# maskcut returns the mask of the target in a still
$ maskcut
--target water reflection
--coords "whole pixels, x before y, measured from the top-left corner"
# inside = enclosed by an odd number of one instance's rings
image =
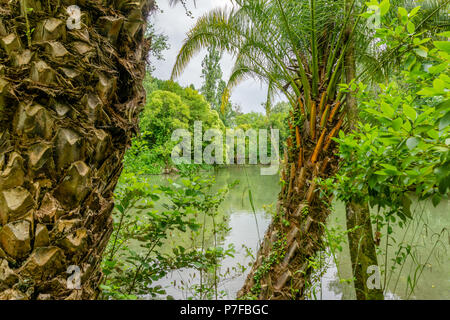
[[[415,203],[414,218],[406,230],[393,225],[393,235],[387,246],[389,255],[378,253],[378,260],[382,270],[387,262],[388,270],[392,269],[395,254],[400,245],[412,245],[413,258],[409,257],[403,267],[399,266],[394,270],[388,272],[385,279],[382,273],[382,283],[386,282],[388,289],[385,299],[450,299],[450,262],[449,258],[450,240],[448,231],[439,238],[436,236],[445,228],[450,229],[449,200],[444,200],[436,209],[429,203]],[[226,230],[219,235],[219,245],[226,248],[232,243],[236,249],[235,258],[227,257],[222,263],[221,273],[240,264],[245,266],[252,262],[242,247],[244,245],[254,253],[259,242],[271,220],[270,214],[266,213],[262,206],[275,203],[280,188],[278,176],[261,176],[259,168],[254,166],[220,169],[216,171],[216,188],[221,188],[237,179],[241,182],[230,191],[222,205],[216,222],[227,226]],[[347,243],[342,243],[343,250],[337,254],[337,263],[325,253],[321,254],[324,268],[320,280],[314,284],[316,289],[312,299],[355,299],[354,289],[350,280],[352,276],[349,251]],[[194,296],[195,292],[185,289],[199,283],[198,271],[191,269],[181,269],[173,272],[165,278],[155,283],[164,287],[168,294],[177,299],[184,299]],[[243,284],[249,270],[237,275],[233,272],[219,282],[219,289],[225,293],[221,298],[233,299]],[[328,224],[328,228],[339,227],[345,231],[345,210],[342,203],[335,203]],[[174,245],[192,246],[199,245],[187,234],[174,231],[166,248],[168,253]],[[206,221],[206,242],[210,247],[214,242],[211,221]],[[149,179],[151,184],[160,184],[167,178],[156,176]],[[379,249],[384,252],[386,248],[386,237],[383,237]],[[254,215],[249,199],[249,188],[252,194],[255,211]],[[414,275],[419,278],[413,294],[409,294],[414,283]],[[417,270],[417,264],[424,265],[423,271]]]
[[[386,237],[382,237],[378,254],[378,263],[383,271],[387,263],[388,273],[381,273],[381,283],[386,285],[385,299],[450,299],[450,240],[449,231],[450,227],[449,200],[443,200],[435,209],[430,202],[414,202],[412,206],[414,219],[409,221],[404,229],[395,224],[391,225],[393,229],[392,237],[386,243]],[[355,299],[354,287],[351,282],[342,282],[341,279],[351,279],[352,275],[349,248],[346,242],[337,256],[337,265],[330,256],[324,259],[325,273],[320,283],[316,283],[317,289],[316,297],[326,299]],[[343,203],[335,203],[333,213],[329,218],[328,227],[345,226],[345,209]],[[406,262],[403,266],[394,264],[394,260],[398,255],[396,254],[400,246],[404,246],[411,246],[411,255],[405,260]],[[411,287],[415,287],[411,294]],[[383,234],[386,230],[381,230]]]
[[[233,258],[227,257],[222,261],[219,273],[223,274],[229,271],[224,278],[220,279],[218,288],[222,293],[221,297],[231,299],[235,298],[237,292],[242,286],[249,271],[252,258],[247,254],[248,250],[255,253],[260,239],[269,225],[271,216],[262,208],[266,205],[270,205],[276,201],[280,189],[278,176],[261,176],[259,166],[238,166],[230,168],[216,170],[216,189],[220,189],[238,179],[240,183],[230,190],[219,209],[219,213],[216,219],[216,224],[223,223],[227,225],[226,231],[218,235],[218,245],[227,248],[232,244],[236,251]],[[180,269],[173,272],[154,285],[160,285],[166,290],[167,294],[177,299],[184,299],[195,296],[195,291],[186,289],[200,283],[198,270],[190,269]],[[168,253],[174,245],[190,246],[188,245],[201,245],[187,234],[183,234],[175,231],[170,238],[170,242],[165,248]],[[214,243],[212,223],[208,218],[206,222],[206,246],[210,246]],[[161,180],[156,176],[151,178],[150,184],[161,184]],[[244,273],[234,270],[239,264],[248,268]],[[249,197],[249,189],[251,193],[255,212],[253,212]]]

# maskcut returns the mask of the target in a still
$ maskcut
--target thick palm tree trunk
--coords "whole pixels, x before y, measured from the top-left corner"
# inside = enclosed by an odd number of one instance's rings
[[[0,2],[0,299],[94,299],[98,294],[98,285],[102,276],[100,269],[101,257],[112,231],[113,191],[122,169],[122,159],[132,136],[137,130],[137,117],[146,97],[142,85],[149,42],[145,38],[145,20],[153,5],[151,0],[129,1],[123,0],[93,1],[12,0]],[[77,26],[76,11],[67,12],[68,4],[77,4],[81,11],[81,22]]]
[[[338,160],[334,150],[335,144],[332,139],[342,128],[344,117],[339,101],[328,102],[323,92],[320,100],[313,102],[309,118],[305,119],[303,105],[299,99],[300,104],[291,115],[289,124],[291,135],[287,140],[288,147],[285,153],[283,168],[281,173],[284,183],[279,196],[277,215],[269,227],[257,255],[257,259],[252,268],[243,287],[238,294],[238,298],[253,297],[260,299],[298,299],[303,297],[304,291],[308,284],[308,276],[311,270],[308,261],[322,248],[321,239],[324,231],[322,225],[330,213],[329,206],[331,200],[330,193],[323,188],[319,188],[318,179],[330,177],[336,172]]]

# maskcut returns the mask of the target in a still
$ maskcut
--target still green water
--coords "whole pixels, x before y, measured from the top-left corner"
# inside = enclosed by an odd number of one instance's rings
[[[413,253],[407,260],[400,272],[401,265],[386,274],[381,273],[381,284],[387,283],[386,299],[450,299],[450,230],[449,200],[445,200],[436,208],[427,203],[413,204],[415,218],[408,227],[406,234],[404,229],[393,226],[394,233],[387,246],[388,257],[380,253],[378,257],[382,271],[387,260],[388,271],[392,269],[392,260],[400,245],[411,244]],[[241,182],[228,193],[215,222],[224,224],[227,228],[218,235],[218,245],[226,248],[232,244],[236,251],[233,258],[227,257],[222,262],[221,274],[229,271],[220,281],[219,289],[223,292],[222,298],[233,299],[243,284],[250,268],[242,273],[233,269],[240,265],[248,266],[253,260],[247,253],[248,249],[255,254],[258,244],[270,222],[271,216],[263,206],[275,204],[280,187],[278,175],[270,176],[260,176],[260,168],[255,166],[237,167],[216,170],[216,188],[221,188],[237,179]],[[355,299],[354,289],[350,282],[339,279],[351,279],[351,266],[347,243],[342,243],[343,250],[336,255],[337,265],[329,255],[322,253],[322,276],[316,281],[310,299]],[[193,296],[194,292],[188,288],[199,282],[199,272],[192,269],[180,269],[154,284],[163,286],[167,293],[177,299],[185,299]],[[345,229],[345,209],[341,203],[335,203],[327,227]],[[165,250],[170,251],[173,246],[179,245],[188,246],[197,244],[190,235],[173,232]],[[211,221],[206,221],[206,244],[213,245],[214,239]],[[152,184],[166,184],[168,176],[151,176],[148,182]],[[386,253],[386,242],[383,236],[379,249]],[[253,212],[249,197],[249,189],[251,190],[255,212]],[[414,292],[410,294],[414,279],[418,279]],[[418,264],[426,266],[422,269],[417,269]]]

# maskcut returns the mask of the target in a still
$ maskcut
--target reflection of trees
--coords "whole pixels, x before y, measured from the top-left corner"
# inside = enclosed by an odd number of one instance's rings
[[[394,271],[389,270],[388,277],[388,287],[398,298],[404,299],[428,299],[448,299],[448,282],[445,283],[450,272],[450,266],[447,262],[450,248],[449,234],[450,218],[448,214],[448,202],[442,201],[437,207],[433,207],[430,201],[422,202],[417,202],[415,199],[416,207],[413,213],[413,220],[407,221],[408,225],[407,228],[402,228],[396,224],[393,227],[393,236],[396,240],[395,247],[390,248],[388,252],[388,260],[392,266],[392,260],[398,257],[397,252],[404,253],[409,246],[410,253],[406,257],[404,264],[397,264]],[[417,282],[413,292],[411,294],[411,284],[408,280],[408,276],[412,279]]]
[[[248,197],[248,189],[251,188],[253,196],[254,205],[256,210],[261,210],[263,205],[271,203],[275,200],[279,191],[278,176],[260,176],[260,167],[256,166],[235,166],[222,169],[215,169],[214,172],[203,172],[204,175],[216,175],[216,182],[213,188],[213,192],[217,191],[232,183],[236,180],[240,180],[240,183],[230,190],[225,199],[220,206],[217,214],[215,217],[216,227],[221,223],[221,227],[217,228],[218,246],[224,246],[224,239],[230,234],[230,215],[236,212],[247,212],[252,215],[251,206]],[[198,270],[190,269],[181,269],[168,276],[169,281],[176,281],[175,289],[186,298],[186,294],[191,296],[195,296],[195,288],[200,282]],[[166,251],[170,253],[171,249],[174,245],[181,245],[185,247],[197,247],[201,246],[202,233],[201,229],[195,236],[190,232],[186,233],[175,231],[169,239],[170,244],[166,245]],[[218,282],[219,286],[219,291],[226,289],[226,283],[241,275],[240,273],[232,269],[239,261],[233,259],[230,268],[230,273],[226,274],[226,269],[220,268],[221,275]],[[214,246],[214,237],[213,222],[211,217],[207,217],[205,224],[205,248]],[[208,270],[208,272],[203,272],[202,279],[202,284],[211,287],[214,285],[214,270]],[[161,177],[150,177],[152,183],[157,184],[161,184]],[[203,224],[203,214],[199,214],[196,218],[199,223]],[[250,221],[248,227],[254,227]],[[185,285],[181,285],[181,279]],[[162,282],[164,286],[168,282]],[[239,246],[235,250],[240,250]],[[178,293],[170,292],[176,295]],[[158,182],[154,181],[159,178]],[[172,177],[173,180],[178,181]]]
[[[251,211],[251,207],[248,196],[248,190],[251,189],[252,193],[253,201],[256,210],[262,209],[263,205],[270,204],[275,201],[280,188],[278,181],[278,175],[270,176],[264,176],[260,175],[260,166],[234,166],[223,170],[219,170],[216,180],[217,180],[217,187],[220,188],[236,180],[239,180],[239,184],[237,185],[230,191],[221,207],[222,210],[232,212],[236,210],[246,210]]]
[[[344,298],[343,286],[345,284],[340,283],[340,280],[336,271],[333,276],[333,280],[329,281],[327,285],[328,289],[333,292],[335,296],[341,296],[341,298]]]
[[[415,270],[419,263],[426,266],[410,299],[448,299],[449,295],[447,278],[450,273],[450,265],[448,261],[450,249],[450,239],[448,239],[448,233],[438,236],[443,228],[449,229],[450,221],[448,202],[443,201],[435,208],[431,203],[415,202],[417,206],[413,213],[413,220],[407,222],[411,224],[406,234],[406,229],[396,224],[391,224],[393,232],[389,239],[394,237],[395,241],[389,241],[390,245],[388,251],[388,291],[385,298],[404,299],[409,275],[413,278]],[[342,299],[354,299],[354,291],[351,283],[339,283],[338,275],[334,274],[333,279],[329,281],[329,289],[334,293],[343,294]],[[397,267],[393,272],[391,268],[398,249],[402,246],[411,246],[411,253],[414,257],[415,261],[409,257],[402,271]],[[337,255],[341,275],[345,278],[350,278],[351,269],[347,264],[350,260],[348,250],[345,245],[344,250]],[[329,227],[343,224],[345,214],[341,203],[335,203],[333,212],[329,222]],[[383,263],[382,268],[384,268],[385,254],[385,237],[383,237],[379,249],[379,258]],[[435,242],[439,241],[432,253],[428,264],[426,260]],[[331,264],[329,268],[335,268],[335,264]]]

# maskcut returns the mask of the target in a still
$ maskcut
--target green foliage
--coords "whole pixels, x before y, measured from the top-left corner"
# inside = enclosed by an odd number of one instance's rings
[[[211,110],[210,106],[203,96],[191,87],[184,88],[175,82],[158,80],[148,75],[144,82],[144,86],[147,91],[147,103],[141,115],[140,126],[141,132],[140,136],[134,139],[132,146],[125,156],[125,171],[145,174],[157,174],[161,173],[163,169],[170,169],[173,165],[170,158],[172,149],[177,143],[177,141],[171,141],[171,137],[174,130],[179,129],[187,129],[193,133],[194,121],[202,121],[202,127],[204,131],[211,128],[224,129],[224,126],[215,110]]]
[[[235,120],[236,126],[236,128],[240,128],[244,130],[245,131],[249,129],[267,129],[268,125],[268,120],[266,116],[265,117],[262,113],[254,112],[250,112],[248,113],[242,114],[237,116]]]
[[[33,12],[33,8],[28,8],[26,2],[23,2],[24,8],[24,13],[26,28],[27,43],[29,48],[31,48],[32,44],[32,33],[34,32],[34,28],[30,28],[30,26],[28,14],[30,14]]]
[[[387,84],[380,84],[375,96],[363,83],[341,85],[344,92],[351,90],[357,94],[361,110],[361,117],[365,120],[365,124],[359,123],[357,131],[345,136],[341,131],[338,139],[343,165],[337,178],[338,182],[335,191],[342,200],[354,199],[369,200],[371,205],[389,209],[388,212],[395,212],[403,220],[410,216],[410,202],[407,192],[413,190],[419,199],[431,198],[435,206],[450,189],[450,138],[449,134],[450,100],[450,79],[449,75],[450,53],[446,45],[447,41],[432,41],[420,34],[413,34],[412,18],[417,14],[418,9],[413,9],[408,13],[404,8],[399,10],[399,20],[376,30],[376,35],[380,40],[379,44],[387,50],[394,45],[404,52],[401,62],[402,70]]]
[[[218,117],[217,112],[212,109],[205,97],[198,92],[192,85],[184,88],[177,83],[172,81],[165,81],[153,78],[151,78],[146,86],[149,90],[146,94],[151,94],[155,90],[161,90],[170,92],[178,95],[183,103],[189,107],[190,113],[188,123],[191,127],[195,121],[202,121],[207,128],[223,128],[223,125]],[[146,108],[151,108],[151,104],[147,103]]]
[[[171,141],[171,134],[177,129],[188,129],[188,123],[190,119],[190,110],[188,106],[184,104],[179,96],[169,91],[156,90],[149,95],[147,105],[141,116],[140,125],[142,132],[142,139],[146,144],[148,148],[152,148],[168,164],[173,145],[174,147],[177,141]]]
[[[279,102],[270,111],[269,115],[265,115],[261,113],[257,112],[251,112],[243,114],[237,115],[235,118],[235,128],[239,128],[245,131],[249,129],[265,129],[269,130],[272,129],[279,129],[280,138],[280,142],[285,142],[289,134],[287,123],[288,113],[291,107],[289,103],[285,102]]]
[[[226,82],[222,78],[222,72],[220,62],[222,55],[213,45],[212,47],[208,48],[208,52],[202,62],[202,73],[203,83],[200,91],[204,96],[206,100],[210,105],[212,109],[216,111],[225,126],[229,127],[234,124],[234,118],[239,110],[239,106],[234,105],[230,100],[225,101]]]
[[[147,23],[146,36],[152,40],[152,46],[149,54],[157,60],[164,60],[163,51],[167,50],[171,47],[168,42],[168,36],[164,34],[156,32],[154,23]],[[147,70],[150,74],[156,69],[151,63],[147,63]]]
[[[340,68],[342,61],[340,52],[345,52],[344,39],[338,35],[347,27],[341,22],[346,18],[345,7],[340,3],[321,0],[307,1],[272,1],[238,0],[233,10],[215,9],[200,17],[195,26],[189,31],[172,72],[172,78],[179,75],[193,56],[203,48],[213,47],[222,52],[227,51],[236,56],[236,61],[227,84],[229,90],[249,77],[259,80],[269,85],[269,91],[277,90],[285,95],[291,105],[295,106],[299,97],[303,95],[308,112],[310,98],[317,96],[319,77],[318,60],[324,58],[328,73],[324,84],[327,88],[330,79],[330,88],[334,87],[337,79],[341,76]],[[311,83],[305,70],[313,70]],[[313,54],[303,54],[310,50],[312,45]],[[314,87],[310,96],[311,85]],[[330,74],[334,75],[332,82]],[[324,57],[317,57],[323,53]]]
[[[386,247],[377,249],[379,256],[384,256],[384,290],[386,290],[394,271],[400,266],[400,276],[406,277],[401,273],[407,259],[411,258],[415,271],[408,275],[408,297],[412,294],[425,265],[416,258],[412,243],[397,242],[394,232],[394,223],[407,234],[412,223],[420,219],[411,207],[413,197],[421,201],[429,198],[435,207],[442,198],[447,196],[450,186],[450,141],[448,120],[450,112],[450,58],[449,51],[446,47],[448,33],[433,35],[420,30],[425,20],[419,18],[422,13],[419,7],[410,9],[399,7],[389,10],[389,1],[383,1],[382,26],[375,31],[377,50],[382,57],[390,57],[390,62],[398,64],[386,74],[386,82],[371,87],[365,82],[352,82],[340,85],[342,92],[352,92],[358,99],[361,120],[354,131],[349,134],[340,133],[336,140],[339,144],[339,154],[342,159],[342,164],[337,176],[324,182],[328,190],[333,190],[340,200],[346,201],[350,200],[362,203],[368,201],[371,206],[377,208],[376,213],[372,213],[371,219],[377,230],[375,240],[378,245],[382,235],[380,231],[385,227]],[[399,246],[394,258],[388,259],[388,252],[392,242]],[[431,249],[430,256],[444,232],[445,227],[442,232],[435,234],[435,243]]]
[[[286,253],[286,249],[287,243],[286,237],[280,233],[278,233],[277,236],[278,239],[273,243],[271,252],[268,257],[263,257],[261,264],[258,269],[254,273],[253,279],[255,283],[251,289],[251,294],[257,297],[261,291],[261,281],[268,273],[274,265],[280,263],[284,257]],[[249,296],[245,298],[250,298]]]
[[[160,174],[166,166],[166,164],[163,160],[158,152],[158,149],[153,149],[146,144],[144,140],[134,138],[132,147],[126,152],[124,159],[124,171],[127,173],[131,173],[139,175],[151,175]]]
[[[208,48],[208,53],[205,57],[202,62],[202,72],[203,84],[200,91],[204,96],[205,98],[216,111],[219,111],[221,103],[221,99],[223,92],[225,83],[222,79],[222,71],[220,65],[221,54],[215,47]]]
[[[104,299],[136,299],[148,295],[155,297],[162,297],[165,293],[164,289],[159,286],[155,286],[154,282],[165,277],[172,270],[183,268],[193,268],[201,272],[214,272],[215,277],[221,259],[227,256],[234,256],[234,247],[226,248],[218,247],[216,241],[212,247],[206,247],[204,242],[200,247],[195,243],[190,247],[177,246],[173,248],[171,252],[165,252],[163,248],[167,242],[169,235],[176,230],[183,233],[192,232],[200,233],[206,225],[198,222],[200,215],[214,217],[228,190],[232,185],[218,191],[211,191],[215,181],[212,177],[187,176],[180,180],[181,184],[173,182],[168,186],[155,186],[151,188],[143,181],[130,174],[122,176],[116,192],[116,206],[114,212],[114,233],[108,245],[102,265],[105,277],[102,286]],[[195,288],[201,297],[211,297],[217,294],[217,281],[213,287],[206,282]],[[157,203],[163,210],[155,210]]]
[[[215,10],[201,18],[191,31],[178,57],[173,75],[180,73],[192,55],[202,47],[210,46],[202,65],[204,82],[199,94],[192,85],[184,89],[176,82],[147,78],[145,82],[148,98],[141,122],[142,135],[135,140],[125,159],[126,171],[138,173],[157,173],[170,166],[170,152],[175,142],[170,141],[171,133],[178,128],[192,129],[194,121],[203,121],[203,129],[232,127],[245,130],[279,128],[282,142],[288,137],[286,121],[288,112],[300,96],[307,98],[305,105],[307,113],[310,95],[315,99],[318,87],[327,89],[330,99],[334,99],[335,84],[342,79],[342,62],[350,37],[342,36],[352,13],[336,2],[331,4],[327,1],[239,1],[237,9],[230,12]],[[373,59],[359,75],[371,75],[382,69],[384,83],[369,87],[368,82],[352,82],[340,85],[342,93],[351,92],[357,96],[361,112],[357,130],[346,135],[342,131],[337,139],[342,165],[336,179],[322,182],[342,200],[358,200],[378,207],[377,228],[385,227],[389,236],[393,231],[391,223],[398,222],[400,226],[411,216],[410,192],[415,192],[420,200],[430,198],[435,206],[450,189],[449,125],[450,121],[449,32],[433,35],[423,30],[426,20],[420,7],[406,8],[397,6],[401,1],[374,1],[366,3],[380,8],[383,26],[375,31],[366,29],[356,21],[353,30],[358,63],[362,65],[364,58]],[[193,268],[199,271],[201,280],[214,273],[214,280],[190,286],[192,297],[207,298],[217,297],[217,271],[220,259],[233,253],[233,248],[207,247],[204,240],[198,246],[197,239],[204,237],[205,224],[198,223],[199,214],[213,219],[223,198],[222,193],[210,193],[213,181],[191,176],[198,167],[183,165],[178,168],[192,177],[166,187],[158,187],[148,191],[134,179],[123,183],[117,194],[116,227],[104,266],[106,278],[103,288],[105,297],[136,298],[145,293],[160,297],[165,292],[152,284],[166,275],[168,271],[180,268]],[[228,101],[222,106],[222,97],[227,90],[250,75],[269,84],[265,115],[254,112],[242,114]],[[260,281],[284,256],[284,240],[280,238],[254,275],[255,285],[247,298],[257,298],[261,290]],[[176,247],[169,253],[164,253],[163,246],[172,230],[195,234],[194,248]],[[347,233],[355,230],[328,229],[324,226],[328,248],[334,258]],[[222,51],[229,51],[237,57],[228,86],[223,81],[219,62]],[[276,89],[283,92],[290,102],[271,106],[271,97]],[[411,252],[411,246],[404,246],[396,253],[395,264],[401,264]],[[309,267],[322,273],[322,261],[320,256],[309,259]],[[161,196],[169,200],[162,211],[154,209],[154,201],[160,202]],[[129,242],[136,241],[145,253],[135,251]],[[297,116],[295,125],[303,125],[304,118]],[[308,216],[309,207],[305,207],[301,216]],[[361,17],[370,17],[373,13],[364,13]],[[411,282],[411,288],[417,283],[415,277]],[[249,197],[254,211],[250,189]],[[288,225],[288,221],[283,219],[281,223]]]

